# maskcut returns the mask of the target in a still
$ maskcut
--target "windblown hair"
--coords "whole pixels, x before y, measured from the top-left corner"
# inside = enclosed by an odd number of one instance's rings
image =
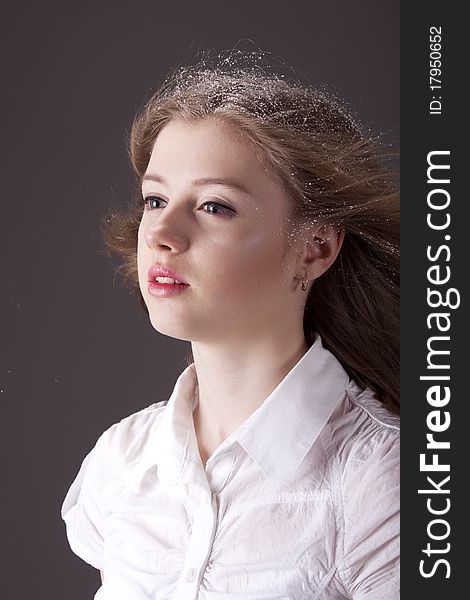
[[[311,345],[315,331],[319,331],[325,346],[336,356],[348,373],[360,386],[372,388],[380,400],[394,413],[399,414],[399,199],[397,169],[387,163],[392,154],[381,149],[381,144],[367,133],[341,102],[332,94],[316,89],[296,76],[280,74],[260,61],[239,51],[231,51],[211,64],[205,59],[193,66],[181,67],[171,74],[135,118],[130,134],[129,149],[132,165],[137,176],[136,193],[147,167],[155,140],[165,125],[176,119],[192,122],[213,116],[224,120],[243,132],[261,159],[267,161],[286,186],[292,201],[292,218],[297,222],[333,225],[345,228],[345,238],[338,256],[332,266],[314,282],[308,295],[304,313],[304,332],[307,343]],[[131,283],[145,308],[138,284],[136,248],[138,228],[142,214],[141,202],[132,201],[126,212],[107,216],[103,221],[103,238],[106,246],[123,259],[118,269],[126,282]]]

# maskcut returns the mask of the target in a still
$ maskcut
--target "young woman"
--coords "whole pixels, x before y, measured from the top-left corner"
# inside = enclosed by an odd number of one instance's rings
[[[129,212],[106,221],[105,243],[123,257],[122,273],[134,285],[156,332],[190,342],[192,354],[169,399],[157,402],[121,420],[105,431],[85,458],[61,508],[71,548],[78,556],[101,571],[102,585],[95,596],[101,600],[278,599],[397,599],[399,554],[398,283],[398,198],[395,185],[375,145],[338,101],[300,82],[259,66],[238,53],[209,66],[205,62],[176,71],[150,100],[134,122],[130,138],[130,152],[139,187],[139,199]]]

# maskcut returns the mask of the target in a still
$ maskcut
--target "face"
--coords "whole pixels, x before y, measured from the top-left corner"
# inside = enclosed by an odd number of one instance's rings
[[[183,340],[212,342],[257,336],[280,325],[292,311],[297,309],[298,297],[292,285],[295,265],[290,234],[289,201],[281,183],[259,159],[244,137],[227,123],[211,118],[196,122],[172,121],[163,128],[156,140],[142,184],[143,212],[138,235],[138,269],[140,290],[147,306],[151,323],[160,333]],[[189,285],[165,288],[165,296],[151,294],[153,284],[149,284],[149,269],[155,265],[169,268]]]

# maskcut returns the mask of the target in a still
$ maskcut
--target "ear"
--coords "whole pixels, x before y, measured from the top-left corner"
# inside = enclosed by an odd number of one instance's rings
[[[332,265],[338,255],[344,240],[345,235],[345,231],[343,227],[331,225],[321,225],[314,228],[310,228],[307,233],[303,235],[302,247],[299,266],[301,276],[307,274],[310,281],[319,278]]]

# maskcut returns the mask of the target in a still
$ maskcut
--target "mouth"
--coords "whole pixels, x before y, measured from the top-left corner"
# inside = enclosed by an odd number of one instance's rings
[[[149,269],[148,274],[148,281],[154,283],[161,285],[169,285],[167,286],[180,285],[189,286],[189,284],[178,274],[173,271],[167,267],[160,265],[154,265]]]
[[[179,285],[188,285],[184,283],[183,282],[171,277],[161,276],[157,276],[154,281],[159,284],[172,285],[176,284]]]
[[[170,297],[178,295],[184,292],[190,287],[189,284],[181,283],[176,282],[173,278],[165,277],[158,277],[153,280],[149,281],[148,284],[147,289],[150,295],[158,297]]]

